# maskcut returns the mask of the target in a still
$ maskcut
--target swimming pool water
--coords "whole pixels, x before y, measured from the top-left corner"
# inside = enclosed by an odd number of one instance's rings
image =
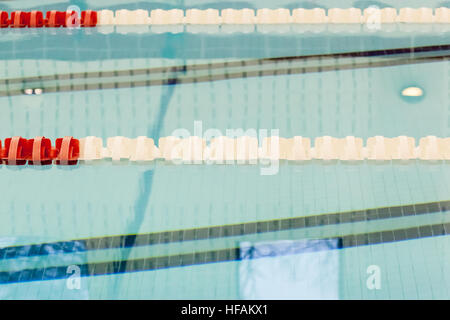
[[[0,168],[0,299],[248,299],[246,287],[250,283],[258,297],[267,297],[268,293],[284,292],[283,298],[297,298],[311,287],[318,296],[342,299],[449,299],[449,193],[450,167],[448,163],[429,164],[418,161],[383,164],[329,164],[313,161],[304,165],[281,163],[278,175],[261,177],[258,166],[167,165],[159,162],[149,165],[114,164],[80,165],[69,168]],[[428,135],[450,137],[450,69],[448,54],[439,61],[374,68],[370,67],[299,74],[258,77],[174,85],[48,93],[40,95],[0,97],[0,137],[44,135],[52,139],[67,135],[109,137],[121,135],[132,138],[142,135],[156,139],[170,135],[177,128],[193,129],[194,121],[201,121],[203,129],[216,128],[224,132],[229,128],[279,129],[282,137],[298,135],[312,138],[328,135],[335,137],[410,136],[417,140]],[[448,45],[448,31],[427,33],[395,32],[318,33],[246,34],[102,34],[97,30],[49,31],[44,29],[32,34],[22,30],[5,33],[0,50],[0,79],[9,79],[76,72],[122,70],[281,57],[431,46]],[[270,242],[275,253],[272,257],[244,260],[238,254],[244,245],[258,246]],[[286,247],[295,248],[306,239],[337,243],[336,247],[285,254]],[[412,85],[421,87],[426,94],[421,101],[413,104],[401,97],[401,90]],[[66,271],[69,266],[79,266],[82,274],[80,289],[70,289],[71,272]],[[380,289],[369,289],[370,265],[380,271]],[[268,285],[267,273],[276,273],[277,281]],[[342,58],[327,58],[338,66]],[[309,274],[312,278],[307,282],[302,274]],[[356,64],[357,57],[348,60]]]

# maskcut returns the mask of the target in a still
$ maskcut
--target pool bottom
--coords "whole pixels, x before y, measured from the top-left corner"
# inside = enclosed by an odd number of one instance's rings
[[[338,256],[336,270],[338,274],[337,299],[449,299],[448,290],[450,279],[444,271],[449,268],[448,250],[450,240],[448,236],[435,237],[340,249],[336,251]],[[80,289],[73,288],[73,273],[68,273],[65,279],[0,285],[0,298],[5,299],[242,299],[242,275],[240,271],[242,261],[225,262],[130,273],[80,278]],[[374,265],[379,272],[380,284],[378,288],[370,285],[370,275]],[[303,265],[295,265],[295,261],[305,261],[300,259],[294,259],[290,255],[290,263],[300,270],[309,266]],[[320,291],[329,288],[329,283],[318,283],[316,288]],[[272,293],[278,290],[277,283],[272,283]],[[272,272],[284,272],[282,268],[277,271],[272,262]],[[302,281],[303,275],[297,273],[298,281]],[[269,281],[258,277],[255,281]],[[280,269],[284,264],[279,264]]]

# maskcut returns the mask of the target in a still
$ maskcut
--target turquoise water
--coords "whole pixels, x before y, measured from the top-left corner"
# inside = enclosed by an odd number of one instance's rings
[[[154,86],[143,88],[73,92],[35,96],[0,97],[3,108],[8,116],[0,118],[2,137],[20,133],[24,136],[44,135],[53,138],[68,134],[80,137],[93,135],[105,138],[118,135],[132,137],[143,135],[154,138],[170,135],[176,128],[186,128],[193,132],[194,121],[202,121],[204,130],[216,127],[223,132],[228,128],[280,129],[280,135],[287,137],[298,135],[315,137],[326,134],[337,137],[352,135],[364,138],[377,135],[391,136],[406,135],[418,138],[429,135],[448,136],[448,109],[449,65],[448,61],[420,64],[284,76],[272,76],[176,86]],[[73,69],[84,71],[94,67],[105,70],[178,65],[193,63],[194,60],[144,58],[136,60],[78,61],[74,62],[45,60],[2,61],[9,66],[3,70],[3,77],[13,78],[39,74],[66,73]],[[400,93],[402,89],[412,85],[422,87],[427,97],[419,103],[413,104],[403,100]],[[197,63],[214,61],[214,59],[195,59]],[[375,50],[374,46],[363,46],[360,50]],[[17,75],[17,70],[26,70],[29,74]],[[330,47],[325,53],[334,52]],[[164,109],[164,119],[160,118]]]
[[[249,299],[245,286],[252,283],[257,298],[283,291],[283,298],[297,298],[313,287],[319,298],[328,293],[339,299],[449,299],[449,232],[422,233],[424,226],[449,225],[450,164],[446,163],[431,164],[413,161],[408,163],[370,164],[327,164],[313,162],[302,165],[282,163],[277,175],[261,177],[259,166],[153,165],[81,165],[71,168],[0,168],[0,248],[10,248],[0,250],[0,299]],[[314,138],[325,135],[340,137],[351,135],[366,139],[377,134],[389,137],[405,135],[418,139],[429,135],[450,137],[450,67],[448,58],[430,63],[236,79],[201,83],[100,90],[47,93],[41,95],[0,97],[0,137],[44,135],[52,139],[68,135],[81,138],[90,135],[104,138],[120,135],[132,138],[142,135],[156,139],[170,135],[177,127],[194,131],[194,121],[202,121],[203,129],[278,129],[283,137],[298,135]],[[328,32],[274,35],[257,33],[232,35],[216,34],[100,34],[94,29],[88,34],[81,30],[69,34],[61,30],[53,34],[46,29],[33,34],[22,31],[7,34],[0,50],[0,80],[76,72],[123,70],[278,57],[442,45],[448,45],[448,32],[423,33],[393,32],[338,34]],[[250,229],[250,224],[285,219],[332,217],[341,216],[341,221],[292,226],[264,232]],[[282,254],[280,241],[288,241],[292,247],[306,239],[341,239],[343,245],[334,249]],[[256,246],[262,242],[272,244],[278,253],[272,257],[248,259],[232,255],[220,259],[222,252],[230,253],[248,243]],[[353,211],[360,217],[370,208],[390,208],[391,216],[345,221],[342,217]],[[415,104],[400,96],[402,89],[412,85],[422,87],[425,97]],[[68,266],[81,266],[80,289],[70,289],[71,272],[65,272]],[[376,266],[380,272],[380,288],[371,289],[367,283],[369,266]],[[116,236],[157,234],[162,240],[153,243],[142,239],[129,242]],[[381,237],[375,242],[348,244],[348,236]],[[189,237],[190,229],[199,233],[205,227],[210,236]],[[190,254],[193,258],[183,265],[173,259]],[[220,227],[233,233],[213,235],[213,227]],[[419,212],[414,204],[426,204],[427,213]],[[395,216],[393,208],[403,208],[403,216]],[[101,274],[100,268],[109,268],[111,274]],[[278,276],[276,281],[266,278],[267,273]],[[244,223],[244,232],[233,231]],[[207,255],[217,255],[212,264]],[[418,234],[410,236],[410,230],[419,230]],[[399,229],[406,235],[397,238]],[[336,66],[344,62],[336,58]],[[394,234],[394,240],[385,235]]]

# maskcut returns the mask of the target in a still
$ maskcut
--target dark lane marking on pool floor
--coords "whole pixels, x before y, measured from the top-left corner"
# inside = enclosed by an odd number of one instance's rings
[[[23,95],[25,89],[32,89],[36,87],[42,89],[44,93],[69,92],[142,87],[167,85],[200,83],[245,78],[315,73],[366,68],[374,68],[446,61],[450,59],[450,55],[424,56],[416,56],[419,54],[439,51],[450,51],[450,45],[436,46],[360,52],[313,56],[269,58],[265,59],[235,61],[228,62],[153,68],[154,69],[142,69],[119,71],[97,72],[60,75],[0,80],[0,85],[6,86],[6,90],[0,90],[0,96],[14,96]],[[395,55],[404,54],[403,58],[399,57],[377,61],[356,62],[344,64],[283,67],[272,69],[266,69],[267,64],[276,66],[278,62],[315,59],[321,62],[324,57],[375,57],[379,56],[386,57]],[[78,78],[90,81],[104,77],[106,80],[94,82],[64,84],[60,81],[74,80]],[[217,74],[196,74],[200,70],[218,70],[222,72]],[[161,73],[162,77],[158,78],[132,80],[135,78],[144,75],[148,77]],[[54,85],[45,86],[44,81],[59,81]],[[238,67],[245,70],[232,71],[228,69]],[[21,88],[9,88],[15,84],[20,84]],[[250,69],[244,68],[256,66],[260,69]],[[130,77],[127,79],[119,79],[124,76]]]
[[[140,234],[121,235],[80,239],[27,245],[5,247],[0,249],[0,259],[11,259],[21,257],[43,256],[58,253],[72,253],[96,250],[126,248],[191,241],[223,238],[281,231],[340,224],[347,223],[388,219],[450,211],[450,200],[444,201],[398,206],[374,208],[360,210],[290,218],[259,221],[228,225],[206,227]]]
[[[381,50],[363,51],[323,54],[308,55],[302,56],[292,56],[268,58],[243,60],[214,63],[207,63],[188,65],[133,69],[110,71],[79,72],[75,73],[48,75],[30,77],[16,78],[0,80],[0,85],[7,85],[17,83],[22,83],[44,81],[55,81],[79,79],[112,78],[154,74],[170,74],[176,72],[182,72],[221,69],[236,67],[255,66],[273,64],[279,62],[289,61],[331,58],[351,58],[374,57],[398,55],[409,55],[410,58],[415,58],[414,55],[426,53],[446,51],[450,50],[450,44],[448,45],[427,46],[403,48]]]
[[[117,261],[90,263],[77,265],[80,269],[80,276],[84,277],[93,276],[120,274],[143,271],[148,271],[164,269],[208,264],[213,263],[239,261],[241,260],[240,249],[238,246],[233,248],[180,254],[175,255],[145,258]],[[433,237],[450,235],[450,223],[442,224],[426,225],[402,229],[389,230],[377,232],[345,235],[340,237],[332,238],[323,238],[323,240],[330,239],[336,239],[339,243],[338,249],[331,248],[326,250],[335,250],[372,245]],[[9,272],[8,271],[0,272],[0,284],[4,284],[22,282],[66,279],[73,274],[68,272],[68,268],[72,265],[63,266],[20,270]]]
[[[356,63],[337,65],[316,66],[287,68],[279,68],[271,70],[267,69],[235,72],[231,73],[226,72],[222,74],[213,75],[209,74],[198,76],[186,76],[181,74],[175,77],[170,74],[168,78],[160,79],[143,80],[133,81],[129,80],[122,82],[88,83],[84,84],[57,85],[48,87],[38,87],[45,93],[71,92],[99,90],[135,88],[154,86],[158,86],[200,83],[205,83],[225,80],[240,79],[248,79],[269,76],[297,75],[299,74],[318,73],[334,71],[353,70],[368,68],[375,68],[427,63],[440,62],[450,60],[450,54],[443,56],[426,57],[407,59],[397,59],[372,62]],[[0,91],[0,97],[5,96],[19,96],[24,94],[24,89],[15,89],[13,90]]]

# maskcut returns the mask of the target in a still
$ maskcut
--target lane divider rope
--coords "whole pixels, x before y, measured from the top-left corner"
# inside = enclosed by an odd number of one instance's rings
[[[44,137],[36,137],[33,139],[26,139],[19,136],[5,139],[4,149],[2,148],[2,144],[0,140],[0,158],[2,163],[8,165],[25,165],[28,161],[28,164],[37,166],[42,165],[49,165],[54,162],[57,165],[74,165],[78,163],[80,152],[79,140],[69,136],[56,139],[54,148],[52,147],[51,140]]]
[[[114,12],[110,10],[102,10],[98,11],[90,10],[81,11],[81,15],[75,11],[47,11],[45,15],[40,11],[13,11],[10,15],[5,11],[0,11],[0,28],[22,28],[26,27],[33,28],[48,27],[52,28],[82,26],[80,27],[90,27],[114,25],[118,26],[147,25],[159,26],[168,25],[240,25],[243,29],[247,25],[315,24],[387,24],[404,23],[413,24],[450,23],[450,8],[445,7],[435,8],[402,8],[398,10],[394,8],[381,8],[370,7],[363,10],[356,8],[341,9],[333,8],[326,10],[321,8],[309,9],[298,8],[291,10],[285,8],[273,9],[261,9],[255,10],[246,8],[242,9],[224,9],[220,11],[216,9],[189,9],[184,11],[180,9],[163,10],[157,9],[149,11],[140,9],[136,10],[121,9]]]
[[[362,138],[350,136],[343,138],[338,138],[327,136],[315,138],[313,147],[310,138],[298,136],[286,138],[272,136],[263,138],[260,146],[257,138],[248,136],[242,136],[234,138],[223,136],[212,138],[208,143],[205,139],[195,136],[184,138],[172,136],[160,138],[157,147],[153,139],[142,136],[132,139],[120,136],[108,138],[104,147],[102,138],[92,136],[76,139],[70,136],[56,139],[54,148],[49,138],[37,137],[31,140],[16,136],[6,139],[3,148],[0,140],[0,153],[2,163],[8,165],[44,165],[52,164],[61,165],[74,165],[81,161],[89,163],[104,159],[110,160],[114,162],[126,160],[133,162],[147,162],[157,160],[190,164],[215,163],[220,164],[254,164],[261,160],[309,161],[311,160],[360,162],[366,160],[370,161],[413,160],[435,161],[450,160],[450,138],[441,138],[434,136],[428,136],[420,139],[417,146],[413,137],[401,136],[393,138],[378,136],[368,138],[364,146]]]

